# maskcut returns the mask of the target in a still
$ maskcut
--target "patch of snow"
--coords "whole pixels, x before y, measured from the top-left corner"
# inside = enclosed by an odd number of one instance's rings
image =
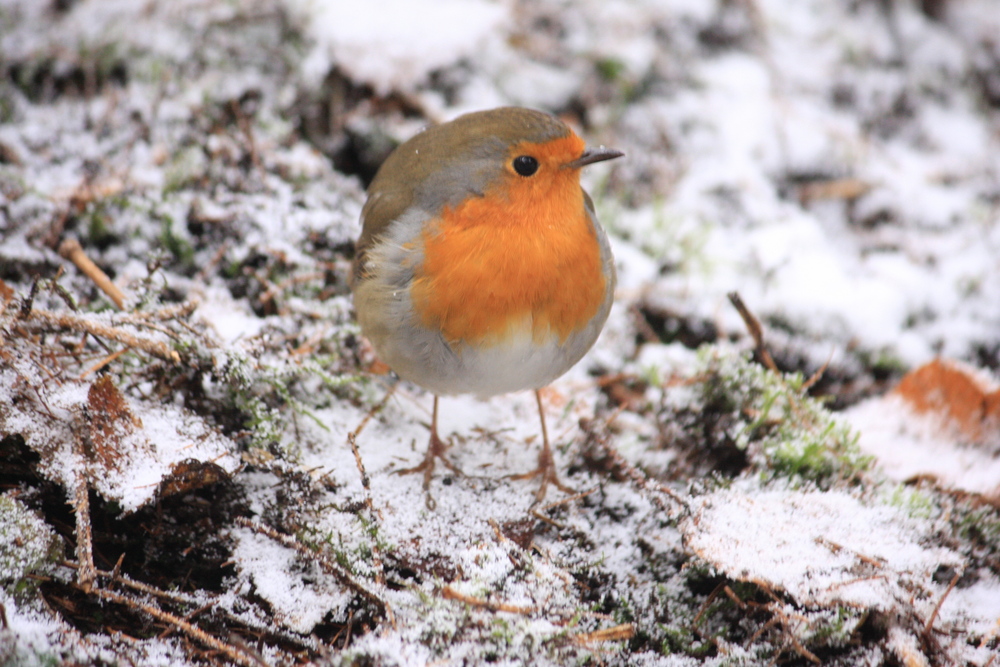
[[[914,592],[927,596],[943,592],[931,580],[939,566],[962,565],[961,555],[943,548],[923,546],[922,528],[893,508],[866,506],[853,497],[841,492],[766,491],[749,494],[738,486],[697,498],[692,515],[679,525],[687,547],[728,576],[743,581],[762,582],[771,587],[787,591],[799,604],[824,606],[836,604],[872,609],[891,610],[913,598]]]
[[[298,14],[306,31],[315,41],[315,46],[303,65],[304,78],[316,87],[333,67],[341,68],[354,80],[369,84],[380,94],[385,95],[394,90],[408,91],[421,82],[433,71],[475,54],[482,44],[503,28],[508,16],[502,5],[481,0],[438,0],[432,3],[416,3],[409,0],[380,0],[362,3],[331,0],[286,0],[287,6]]]
[[[869,400],[848,410],[844,416],[860,434],[858,445],[866,453],[874,456],[882,469],[890,478],[901,482],[921,476],[931,476],[944,486],[992,496],[1000,495],[1000,455],[985,448],[960,444],[943,425],[940,417],[933,413],[921,414],[914,412],[905,401],[895,394]]]
[[[267,601],[276,616],[276,621],[293,631],[306,635],[330,613],[336,619],[343,619],[345,609],[353,598],[353,592],[322,571],[317,563],[306,561],[296,552],[248,529],[243,528],[232,531],[235,542],[232,557],[242,575],[252,582],[257,594]]]

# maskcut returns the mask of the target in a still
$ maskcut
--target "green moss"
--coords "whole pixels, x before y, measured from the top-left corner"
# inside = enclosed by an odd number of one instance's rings
[[[872,458],[863,454],[858,446],[858,435],[826,409],[820,401],[806,395],[801,375],[780,375],[753,363],[748,356],[722,352],[717,347],[705,347],[699,352],[704,380],[701,386],[702,402],[716,412],[729,413],[729,435],[737,447],[747,452],[751,463],[768,479],[780,477],[794,482],[808,481],[822,488],[828,488],[838,482],[854,480],[871,467]]]
[[[900,508],[911,517],[921,519],[930,519],[940,512],[940,502],[923,490],[907,485],[899,484],[892,489],[885,501],[888,505]]]
[[[35,597],[38,583],[28,576],[49,573],[57,562],[63,559],[62,543],[52,528],[22,503],[10,495],[1,495],[0,500],[0,585],[17,600],[25,601]]]
[[[625,71],[625,65],[621,60],[611,57],[599,59],[595,63],[595,68],[598,74],[606,81],[613,82],[619,79]]]

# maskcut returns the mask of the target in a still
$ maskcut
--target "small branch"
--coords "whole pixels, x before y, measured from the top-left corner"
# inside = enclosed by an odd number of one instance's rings
[[[165,343],[135,336],[120,329],[97,322],[87,317],[68,313],[56,313],[45,310],[33,309],[24,320],[55,328],[63,328],[90,334],[96,337],[108,338],[127,346],[172,363],[180,363],[180,355]]]
[[[952,578],[947,588],[936,604],[932,612],[923,629],[923,635],[929,635],[933,627],[933,625],[945,600],[956,586],[962,573],[956,572]]]
[[[378,526],[378,521],[371,495],[370,480],[368,476],[356,442],[357,438],[375,415],[382,410],[399,385],[396,381],[377,405],[370,409],[356,429],[348,434],[347,440],[355,459],[357,468],[360,476],[364,494],[364,502],[368,515],[368,519],[372,526]],[[380,548],[376,539],[371,539],[372,566],[376,574],[376,581],[380,586],[385,587],[384,567]],[[391,625],[395,626],[394,614],[387,603],[383,603]]]
[[[605,437],[600,437],[592,424],[581,422],[582,427],[591,441],[604,452],[613,468],[626,477],[642,491],[648,494],[649,499],[661,509],[669,514],[673,511],[666,504],[661,496],[650,492],[654,491],[667,497],[685,509],[689,509],[689,504],[685,499],[669,488],[651,479],[624,458]]]
[[[134,580],[115,571],[96,570],[97,575],[107,579],[110,584],[119,584],[130,589],[179,604],[195,604],[199,602],[198,598],[188,595],[175,592],[168,592],[145,583]],[[61,561],[59,565],[73,569],[79,569],[81,564],[71,561]]]
[[[502,603],[494,603],[460,593],[447,584],[442,590],[442,596],[446,599],[457,600],[474,607],[486,609],[490,611],[513,613],[525,615],[529,615],[538,612],[537,607],[532,607],[513,605]]]
[[[729,292],[727,296],[742,318],[747,328],[755,343],[755,349],[763,365],[770,370],[776,373],[780,373],[765,345],[763,337],[763,330],[759,321],[750,311],[743,301],[738,292]]]
[[[236,522],[240,525],[250,529],[296,551],[309,561],[317,561],[329,573],[335,576],[344,584],[364,597],[375,603],[386,613],[387,619],[394,623],[394,616],[388,603],[357,580],[341,566],[327,558],[325,554],[310,549],[293,537],[283,534],[269,527],[242,517],[237,517]]]
[[[94,282],[115,304],[120,311],[124,309],[125,296],[122,292],[100,268],[87,256],[79,242],[74,239],[66,239],[59,246],[58,253],[63,257],[71,261],[77,268]]]
[[[700,623],[702,618],[711,605],[723,590],[728,588],[727,583],[723,582],[716,586],[716,587],[708,596],[697,612],[691,624],[692,629],[696,628]],[[738,601],[738,599],[733,601],[736,602],[738,607],[742,608],[742,601]]]
[[[155,321],[161,321],[175,320],[179,318],[186,317],[196,310],[200,303],[197,299],[192,299],[181,303],[163,307],[157,310],[151,311],[133,311],[125,314],[114,316],[112,321],[141,326],[140,322]]]
[[[244,667],[259,667],[264,664],[260,659],[244,652],[232,645],[228,644],[209,634],[178,616],[132,599],[124,595],[103,589],[97,588],[89,592],[99,597],[143,612],[163,622],[173,625],[190,637],[208,647],[221,652],[234,662]]]
[[[802,384],[802,391],[806,392],[814,386],[823,376],[831,363],[833,356],[832,351],[830,357]]]
[[[75,522],[77,568],[77,582],[81,589],[89,593],[93,588],[96,579],[97,573],[93,558],[91,521],[89,509],[89,486],[87,480],[86,465],[81,466],[73,465],[73,474],[72,500]],[[80,434],[74,440],[74,455],[81,461],[85,460]]]
[[[610,641],[619,641],[632,639],[635,635],[635,628],[634,624],[628,623],[587,633],[581,633],[574,635],[574,639],[579,643],[586,644]]]
[[[128,351],[128,348],[122,348],[104,357],[97,363],[87,369],[78,376],[78,379],[82,380],[91,374],[95,373],[102,368],[111,363]]]

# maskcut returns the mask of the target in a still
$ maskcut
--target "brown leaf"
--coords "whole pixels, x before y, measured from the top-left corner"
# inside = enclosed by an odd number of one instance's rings
[[[993,447],[1000,443],[1000,388],[972,370],[951,361],[937,359],[908,373],[893,391],[917,413],[939,416],[947,429],[968,443]]]
[[[119,450],[122,439],[142,427],[142,423],[131,411],[126,400],[114,383],[110,376],[102,375],[90,386],[88,393],[87,410],[90,452],[93,462],[99,462],[107,468],[117,468],[116,462],[120,458]]]
[[[170,475],[163,478],[158,489],[158,496],[162,498],[207,486],[229,479],[229,474],[222,468],[213,462],[204,462],[193,459],[187,459],[172,466]]]

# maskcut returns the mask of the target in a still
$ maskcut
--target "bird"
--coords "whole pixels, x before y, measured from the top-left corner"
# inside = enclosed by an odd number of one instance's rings
[[[391,151],[370,182],[361,214],[362,231],[355,247],[351,284],[358,325],[379,359],[399,377],[434,394],[428,448],[420,465],[396,471],[400,474],[423,473],[428,507],[434,504],[429,490],[437,459],[456,473],[461,472],[445,455],[448,446],[438,435],[439,397],[470,393],[482,399],[510,392],[533,389],[541,422],[542,445],[536,469],[512,479],[540,479],[535,502],[543,500],[550,485],[570,493],[557,474],[548,435],[541,389],[569,370],[594,344],[611,312],[617,272],[607,235],[597,220],[593,201],[579,183],[582,167],[623,156],[621,150],[588,146],[569,126],[548,112],[518,107],[502,107],[464,114],[451,121],[426,128]]]

